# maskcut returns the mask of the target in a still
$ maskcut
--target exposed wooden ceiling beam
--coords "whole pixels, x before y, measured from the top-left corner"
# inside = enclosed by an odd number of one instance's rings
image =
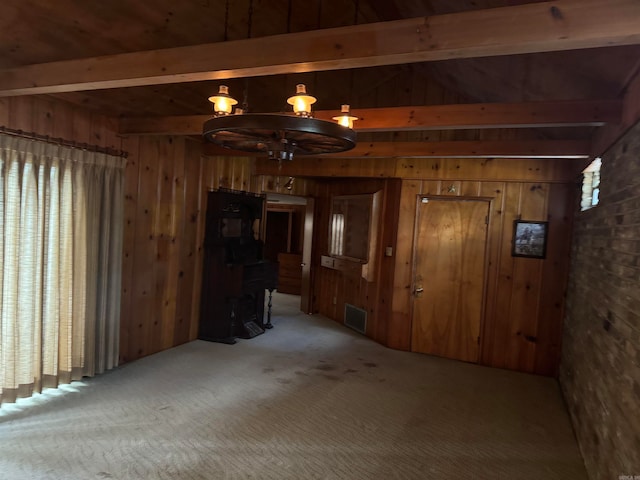
[[[621,121],[607,125],[603,128],[598,130],[593,139],[592,146],[592,157],[596,157],[603,154],[616,142],[625,134],[627,130],[637,123],[640,119],[640,71],[636,71],[636,76],[630,80],[626,85],[623,101],[623,108],[621,114]]]
[[[581,159],[588,158],[591,146],[589,141],[576,140],[519,141],[456,141],[434,142],[362,142],[350,151],[325,155],[299,156],[293,159],[321,157],[334,158],[520,158],[539,159],[550,158]],[[209,143],[203,145],[203,154],[211,156],[247,156],[264,157],[264,155],[254,154],[227,149]]]
[[[577,101],[540,102],[511,104],[462,104],[360,109],[352,112],[362,119],[354,123],[354,128],[360,132],[427,130],[483,128],[515,128],[577,126],[601,126],[607,123],[617,123],[620,119],[622,102],[606,100]],[[150,117],[132,117],[120,119],[119,130],[120,134],[141,135],[201,135],[203,123],[211,116],[203,115],[190,116]],[[338,111],[316,111],[313,116],[320,119],[328,120],[337,115]]]
[[[172,83],[389,65],[451,59],[505,55],[599,47],[640,43],[640,3],[636,0],[559,0],[552,2],[545,2],[394,21],[270,36],[259,38],[56,62],[18,67],[0,71],[0,96],[52,93]]]

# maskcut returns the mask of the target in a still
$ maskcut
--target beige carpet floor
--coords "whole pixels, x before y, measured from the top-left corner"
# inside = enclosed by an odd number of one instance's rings
[[[101,376],[0,409],[0,479],[17,479],[434,479],[585,480],[586,474],[557,383],[550,379],[388,349],[324,317],[300,315],[297,310],[297,296],[277,295],[274,301],[274,329],[261,336],[229,345],[196,341],[126,365]]]

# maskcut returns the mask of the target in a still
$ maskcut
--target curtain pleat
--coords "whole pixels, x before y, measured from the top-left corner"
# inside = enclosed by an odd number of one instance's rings
[[[3,266],[2,313],[1,335],[0,340],[2,344],[1,354],[2,360],[1,368],[3,377],[3,390],[2,395],[9,401],[15,401],[18,394],[18,381],[21,375],[17,368],[21,361],[19,347],[19,332],[17,319],[18,295],[19,286],[17,272],[19,259],[20,235],[20,179],[21,175],[20,166],[17,156],[10,151],[4,159],[2,172],[4,188],[3,229],[2,236],[4,240],[2,260]]]
[[[44,270],[42,294],[43,298],[42,326],[43,330],[42,337],[43,387],[57,387],[59,335],[60,329],[60,287],[58,283],[60,272],[60,231],[59,227],[60,217],[60,172],[58,159],[53,159],[49,168],[48,177],[48,190],[45,186],[44,264]]]
[[[5,272],[5,237],[6,233],[5,222],[6,209],[5,192],[5,179],[7,175],[7,169],[8,163],[4,149],[4,145],[0,145],[1,150],[0,153],[0,272]],[[0,373],[0,399],[1,401],[4,382],[8,370],[7,359],[8,354],[2,346],[3,342],[7,342],[7,338],[5,335],[5,325],[2,319],[2,313],[0,313]],[[0,274],[0,309],[4,311],[3,307],[4,297],[4,274]]]
[[[85,320],[87,288],[87,240],[86,236],[87,228],[87,205],[86,185],[83,165],[76,163],[74,164],[73,195],[73,233],[74,243],[73,288],[73,301],[72,310],[73,314],[72,369],[72,380],[78,380],[84,375],[88,375],[93,373],[85,373],[85,350],[87,326]]]
[[[99,353],[96,348],[96,333],[98,329],[98,318],[96,314],[96,305],[98,289],[98,253],[100,240],[97,227],[99,212],[99,202],[100,188],[97,191],[96,170],[87,166],[85,170],[86,190],[93,193],[86,198],[86,229],[84,241],[85,245],[87,262],[85,279],[86,285],[86,311],[88,316],[94,320],[86,323],[85,344],[84,354],[85,358],[84,374],[90,376],[96,373],[96,360]]]
[[[106,317],[107,333],[103,338],[106,344],[106,351],[104,368],[108,370],[118,365],[119,353],[120,323],[121,290],[123,237],[123,223],[122,219],[124,207],[124,176],[111,169],[106,171],[108,178],[104,191],[107,195],[104,203],[110,206],[108,220],[103,221],[103,225],[108,224],[110,241],[104,250],[107,254],[102,263],[105,267],[99,278],[104,278],[107,287],[104,293],[106,309]]]
[[[11,402],[46,388],[117,367],[121,275],[124,159],[0,134],[0,402]]]
[[[38,205],[36,243],[37,241],[36,262],[36,270],[33,287],[33,292],[42,292],[44,279],[44,252],[45,238],[44,234],[45,218],[45,214],[47,166],[45,161],[37,163],[37,185],[40,186],[37,191]],[[35,299],[34,318],[39,320],[35,322],[32,352],[33,361],[32,366],[34,374],[33,380],[34,384],[34,391],[39,392],[42,390],[43,368],[43,357],[42,346],[43,328],[40,319],[43,312],[43,295],[39,294],[34,294]]]
[[[104,183],[108,180],[103,169],[97,170],[94,179],[96,186],[101,186],[99,198],[100,200],[96,206],[98,219],[94,224],[95,231],[91,232],[99,239],[98,248],[96,254],[97,281],[96,302],[96,336],[95,340],[96,358],[96,372],[100,373],[105,370],[106,358],[108,355],[108,343],[103,341],[108,334],[106,296],[108,286],[107,279],[100,273],[106,271],[108,268],[109,253],[107,244],[110,242],[109,232],[110,228],[109,222],[101,223],[100,218],[110,218],[110,205],[105,201],[107,194],[104,188]]]
[[[19,332],[16,345],[18,362],[22,364],[27,362],[34,357],[33,344],[34,340],[39,343],[40,328],[32,319],[38,314],[36,310],[37,304],[34,292],[34,284],[38,278],[38,249],[39,243],[37,238],[38,226],[38,194],[36,174],[33,163],[29,162],[24,164],[22,172],[19,231],[17,248],[19,249],[18,263],[17,316],[15,324]],[[28,368],[19,368],[16,383],[24,386],[30,391],[19,393],[24,396],[31,393],[30,385],[37,376],[39,368],[31,362]]]

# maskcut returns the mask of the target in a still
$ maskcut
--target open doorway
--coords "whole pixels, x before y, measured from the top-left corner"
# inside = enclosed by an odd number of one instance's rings
[[[267,193],[266,224],[264,254],[265,259],[278,263],[278,292],[301,296],[300,309],[308,314],[312,311],[311,300],[311,276],[310,272],[311,244],[313,224],[313,201],[304,197]]]

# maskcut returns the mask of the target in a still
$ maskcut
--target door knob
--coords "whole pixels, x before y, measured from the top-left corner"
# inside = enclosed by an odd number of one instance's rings
[[[422,294],[424,290],[422,286],[417,286],[414,290],[414,295],[418,297]]]

